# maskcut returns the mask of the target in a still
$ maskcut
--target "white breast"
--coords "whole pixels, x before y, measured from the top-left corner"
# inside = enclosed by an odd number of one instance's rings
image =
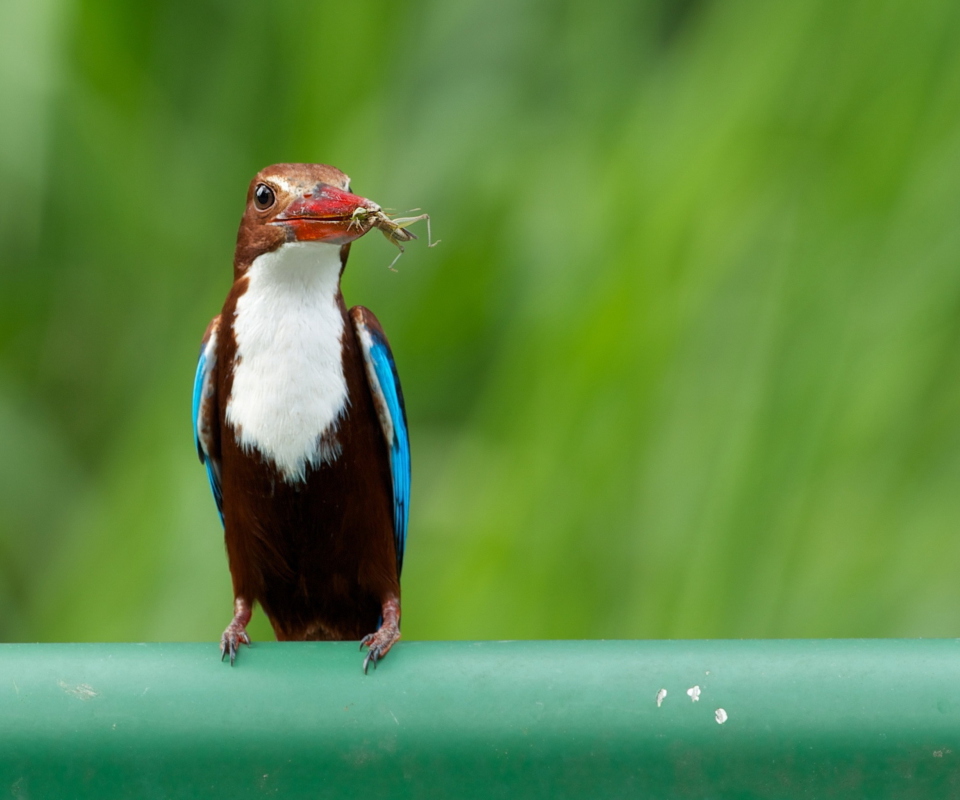
[[[255,450],[273,462],[288,483],[304,480],[307,468],[335,460],[340,452],[336,436],[337,425],[349,401],[342,363],[342,340],[344,321],[338,303],[340,263],[339,246],[312,242],[289,243],[256,258],[247,272],[248,288],[238,300],[233,326],[237,347],[233,384],[225,415],[245,451]]]

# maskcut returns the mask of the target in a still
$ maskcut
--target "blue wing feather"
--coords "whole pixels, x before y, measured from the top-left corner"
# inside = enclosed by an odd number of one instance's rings
[[[391,472],[393,480],[394,508],[394,527],[398,566],[398,576],[402,568],[408,523],[411,474],[409,441],[401,391],[395,364],[390,349],[374,335],[374,343],[371,349],[371,360],[385,398],[394,433],[390,451]]]
[[[212,380],[211,372],[213,359],[207,356],[210,349],[206,340],[201,348],[194,382],[192,407],[195,441],[201,463],[205,466],[209,482],[217,507],[220,518],[223,524],[223,507],[219,465],[216,459],[209,453],[202,434],[201,408],[205,393],[209,391],[209,385]]]
[[[410,446],[403,397],[399,379],[392,353],[379,325],[369,310],[358,307],[352,310],[368,369],[368,382],[378,404],[382,402],[381,421],[388,446],[393,489],[395,546],[397,558],[398,576],[401,572],[407,537],[411,480]]]
[[[198,361],[193,389],[192,414],[195,442],[201,463],[205,463],[205,453],[200,439],[198,423],[203,386],[207,372],[207,362],[204,346],[201,350]]]

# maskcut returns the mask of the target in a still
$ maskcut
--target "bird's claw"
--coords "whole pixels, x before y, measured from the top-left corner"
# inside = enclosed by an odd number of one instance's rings
[[[369,664],[372,663],[376,670],[378,662],[385,652],[379,645],[373,644],[377,634],[368,634],[361,639],[360,648],[362,650],[364,646],[369,646],[368,652],[363,662],[363,668],[364,674],[367,674]]]
[[[366,675],[368,671],[368,665],[372,662],[375,670],[376,670],[378,661],[380,657],[380,653],[378,648],[373,648],[368,653],[363,662],[363,670]]]
[[[249,636],[246,631],[244,626],[232,622],[224,632],[221,638],[221,662],[229,654],[231,667],[234,664],[240,644],[250,645],[251,641]]]
[[[374,633],[365,635],[360,643],[361,651],[364,646],[369,647],[368,652],[363,662],[363,673],[367,674],[369,665],[372,664],[376,670],[378,663],[387,653],[400,637],[400,630],[394,625],[383,625]]]

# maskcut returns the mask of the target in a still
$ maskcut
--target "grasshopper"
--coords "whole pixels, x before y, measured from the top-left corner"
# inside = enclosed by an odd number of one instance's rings
[[[441,240],[433,241],[430,224],[430,216],[426,214],[410,217],[401,217],[391,218],[379,208],[372,208],[358,207],[351,216],[351,224],[360,227],[366,225],[378,228],[389,241],[397,247],[400,251],[387,268],[395,272],[394,265],[405,251],[403,244],[417,238],[419,238],[406,228],[419,220],[426,220],[428,237],[428,247],[435,247]]]

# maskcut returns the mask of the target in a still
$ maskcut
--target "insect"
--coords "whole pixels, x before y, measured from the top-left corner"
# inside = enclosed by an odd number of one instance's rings
[[[393,267],[405,251],[403,244],[419,237],[407,229],[411,224],[423,220],[427,222],[428,247],[433,247],[440,243],[440,239],[433,242],[432,237],[429,214],[422,214],[411,217],[400,217],[392,218],[379,208],[360,207],[356,209],[351,216],[351,226],[361,227],[368,226],[378,228],[388,240],[397,247],[400,251],[388,266],[389,270],[396,271]]]

